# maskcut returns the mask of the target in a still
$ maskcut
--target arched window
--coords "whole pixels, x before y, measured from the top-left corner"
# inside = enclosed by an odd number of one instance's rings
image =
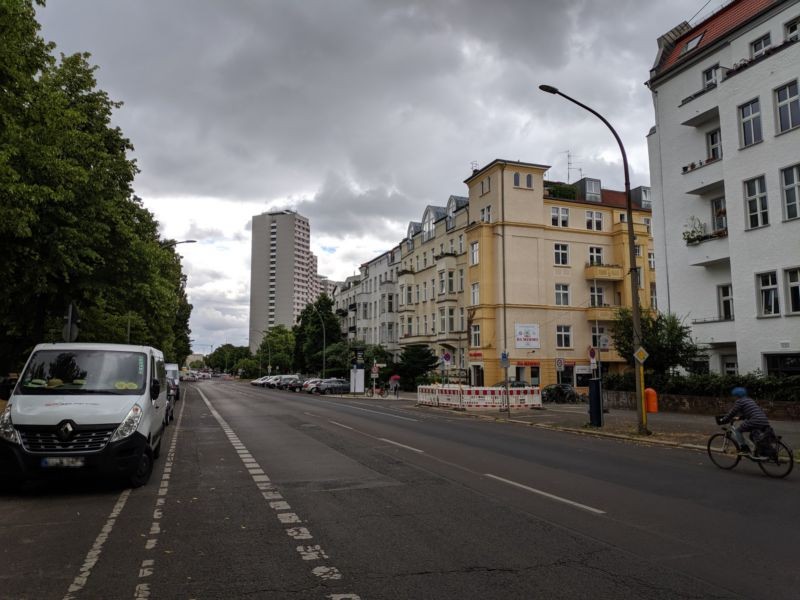
[[[423,242],[433,238],[435,234],[435,228],[433,211],[426,209],[423,221]]]
[[[516,188],[520,186],[520,174],[516,171],[513,175],[513,184]]]
[[[533,181],[532,174],[527,174],[526,179],[526,187],[531,188],[533,187]]]

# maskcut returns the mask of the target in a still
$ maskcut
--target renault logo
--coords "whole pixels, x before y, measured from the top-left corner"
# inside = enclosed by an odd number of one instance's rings
[[[67,420],[61,422],[56,429],[57,436],[61,442],[65,442],[69,441],[73,436],[76,429],[75,424],[71,421]]]

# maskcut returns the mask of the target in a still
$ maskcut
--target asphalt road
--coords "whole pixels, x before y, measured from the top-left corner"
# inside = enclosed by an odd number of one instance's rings
[[[784,481],[769,480],[750,462],[729,473],[713,467],[703,453],[642,445],[472,419],[396,401],[319,397],[255,388],[238,383],[213,381],[194,384],[177,407],[177,418],[149,484],[131,492],[106,483],[69,478],[26,485],[21,491],[0,495],[0,598],[327,598],[346,600],[377,598],[637,598],[797,598],[800,590],[796,553],[800,532],[796,510],[800,487],[796,472]]]

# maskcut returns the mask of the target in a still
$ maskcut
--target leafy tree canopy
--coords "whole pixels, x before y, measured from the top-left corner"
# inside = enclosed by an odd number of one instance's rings
[[[406,383],[415,381],[417,377],[421,376],[435,369],[439,363],[439,359],[427,345],[421,344],[415,344],[404,347],[400,357],[398,368],[399,373]]]

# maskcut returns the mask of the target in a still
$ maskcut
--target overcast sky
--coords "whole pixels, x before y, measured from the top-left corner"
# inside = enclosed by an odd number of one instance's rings
[[[160,221],[163,236],[177,240],[196,239],[199,243],[179,246],[188,276],[188,293],[194,308],[191,324],[194,350],[205,353],[224,342],[245,346],[248,337],[251,216],[273,208],[293,208],[310,219],[312,249],[319,257],[319,272],[337,281],[357,271],[359,265],[402,240],[409,221],[419,221],[427,204],[444,205],[450,194],[465,195],[471,162],[482,166],[497,158],[552,165],[547,178],[567,180],[567,150],[573,163],[572,182],[582,175],[600,178],[605,188],[623,189],[621,158],[612,136],[599,120],[565,100],[539,91],[538,84],[549,83],[598,110],[612,122],[622,138],[630,160],[632,186],[649,185],[646,135],[654,122],[651,96],[644,85],[656,54],[656,38],[681,22],[719,7],[721,1],[683,0],[664,2],[634,0],[370,0],[50,0],[39,12],[43,36],[65,54],[86,50],[97,67],[98,86],[123,103],[113,120],[132,141],[139,167],[135,190]]]

